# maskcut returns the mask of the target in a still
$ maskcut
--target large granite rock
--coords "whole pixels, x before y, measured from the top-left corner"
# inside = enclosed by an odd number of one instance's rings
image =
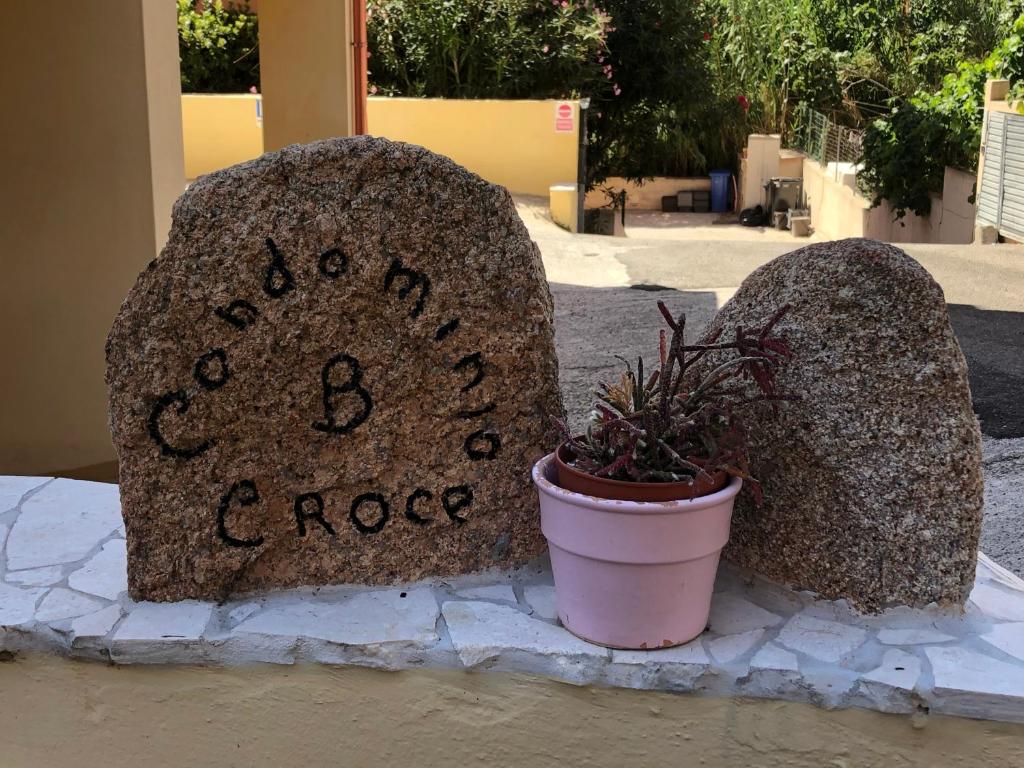
[[[135,599],[221,598],[235,591],[344,582],[375,584],[519,563],[544,551],[529,468],[552,444],[548,415],[560,413],[551,301],[539,253],[519,219],[508,193],[423,148],[363,137],[295,146],[199,179],[177,202],[168,245],[137,281],[115,321],[106,346],[112,434],[119,455],[122,502],[128,542],[130,592]]]
[[[753,471],[763,481],[765,504],[758,509],[746,492],[738,500],[726,557],[796,587],[809,589],[829,598],[846,598],[862,610],[877,611],[894,604],[920,606],[933,602],[964,603],[973,580],[982,506],[980,431],[972,407],[964,358],[949,323],[942,289],[918,263],[897,248],[869,240],[853,239],[812,245],[781,256],[751,274],[704,332],[723,328],[727,337],[736,326],[757,327],[784,303],[793,307],[780,325],[796,354],[794,362],[779,375],[780,388],[799,395],[802,400],[782,406],[779,421],[750,418]],[[706,371],[716,358],[710,357],[699,366]]]

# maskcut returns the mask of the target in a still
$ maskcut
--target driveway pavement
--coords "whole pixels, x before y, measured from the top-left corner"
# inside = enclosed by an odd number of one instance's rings
[[[627,214],[627,238],[568,234],[548,219],[545,199],[519,198],[519,212],[541,250],[556,306],[556,330],[562,388],[570,414],[586,413],[595,381],[615,373],[620,365],[615,354],[634,358],[640,351],[653,360],[660,318],[653,301],[656,296],[687,312],[689,327],[695,336],[750,272],[777,256],[808,243],[773,231],[758,239],[756,230],[699,222],[690,227],[674,228],[657,215],[636,217],[640,226],[631,227],[632,214]],[[980,246],[901,244],[902,248],[931,273],[945,292],[951,323],[967,358],[973,399],[984,433],[988,493],[982,548],[1001,563],[1024,576],[1024,415],[1024,246]],[[646,236],[656,227],[657,237]]]

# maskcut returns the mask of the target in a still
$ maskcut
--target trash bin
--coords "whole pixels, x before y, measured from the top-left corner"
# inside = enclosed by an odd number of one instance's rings
[[[725,213],[728,209],[728,200],[731,172],[727,170],[715,170],[710,172],[711,184],[711,211],[717,213]]]

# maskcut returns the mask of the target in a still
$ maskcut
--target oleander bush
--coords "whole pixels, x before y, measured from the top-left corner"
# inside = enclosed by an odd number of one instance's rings
[[[179,51],[181,66],[182,93],[243,93],[259,85],[258,23],[256,15],[249,10],[247,2],[234,4],[227,7],[219,0],[204,3],[198,11],[194,0],[177,0]]]

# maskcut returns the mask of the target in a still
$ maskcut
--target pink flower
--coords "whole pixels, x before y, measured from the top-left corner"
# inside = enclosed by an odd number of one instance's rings
[[[620,87],[616,84],[615,84],[613,88],[613,92],[615,96],[620,96],[622,92]]]
[[[258,90],[256,86],[251,86],[249,90],[250,94],[258,94]]]
[[[542,52],[544,53],[548,53],[549,51],[549,45],[546,44],[542,46]]]
[[[562,0],[561,3],[561,7],[564,8],[568,7],[568,3],[567,0]]]
[[[378,92],[378,88],[374,85],[375,86],[371,86],[369,90],[370,94],[375,94]]]

